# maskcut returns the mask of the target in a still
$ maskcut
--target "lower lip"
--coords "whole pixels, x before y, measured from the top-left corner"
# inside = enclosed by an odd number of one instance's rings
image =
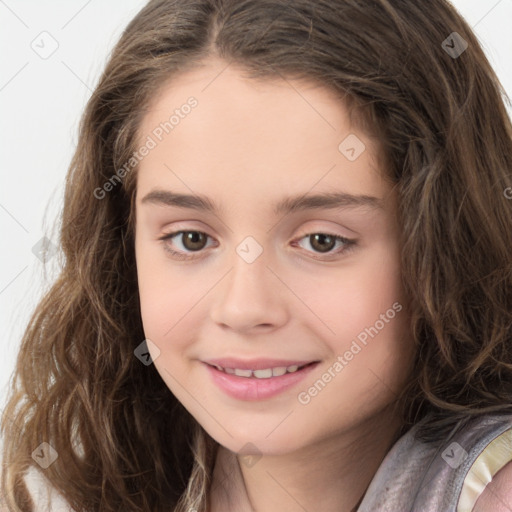
[[[204,363],[210,373],[214,383],[223,391],[230,396],[239,400],[254,401],[267,399],[277,395],[292,387],[305,378],[319,363],[317,362],[292,373],[287,373],[281,376],[272,377],[264,379],[241,377],[218,370],[216,368]]]

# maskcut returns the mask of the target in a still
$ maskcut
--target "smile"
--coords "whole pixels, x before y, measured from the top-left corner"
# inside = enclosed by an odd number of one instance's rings
[[[203,362],[204,367],[208,370],[211,380],[220,391],[232,398],[245,401],[257,401],[269,399],[295,387],[312,371],[319,365],[321,361],[305,362],[285,365],[280,361],[276,367],[269,361],[261,361],[257,364],[243,363],[239,361],[237,365],[229,361],[225,362],[225,366],[221,366],[218,362],[209,361],[208,363]],[[245,366],[245,368],[240,368],[236,366]]]
[[[239,377],[249,378],[266,379],[273,377],[278,377],[289,373],[293,373],[313,363],[308,363],[299,367],[298,365],[282,366],[254,370],[250,369],[228,368],[224,368],[219,365],[215,364],[212,365],[218,370],[231,375],[235,375]]]

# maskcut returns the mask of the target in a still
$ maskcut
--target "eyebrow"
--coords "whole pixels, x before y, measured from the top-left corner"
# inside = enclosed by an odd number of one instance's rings
[[[356,195],[343,192],[332,192],[312,195],[304,194],[285,198],[274,205],[274,213],[276,216],[282,214],[315,209],[340,209],[362,207],[367,207],[371,209],[384,209],[382,200],[376,197],[367,195]],[[183,194],[170,191],[157,189],[150,192],[141,200],[142,204],[148,203],[158,205],[193,209],[213,213],[218,213],[222,210],[216,203],[206,196],[195,194]]]

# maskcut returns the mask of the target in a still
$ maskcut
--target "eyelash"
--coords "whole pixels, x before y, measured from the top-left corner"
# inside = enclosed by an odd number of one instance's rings
[[[181,230],[178,231],[167,233],[163,235],[158,239],[164,243],[164,250],[170,254],[173,257],[179,260],[193,260],[201,256],[190,256],[181,252],[171,249],[167,241],[179,235],[187,233],[200,233],[209,238],[213,238],[205,233],[197,230]],[[325,235],[343,243],[344,247],[339,251],[323,253],[330,256],[344,254],[354,249],[356,244],[356,240],[325,232],[311,232],[301,236],[297,241],[300,241],[312,235],[317,234]],[[313,257],[313,259],[325,261],[328,261],[332,258],[318,257]],[[194,253],[200,254],[203,250],[202,249]],[[323,254],[321,253],[315,253],[318,254]]]

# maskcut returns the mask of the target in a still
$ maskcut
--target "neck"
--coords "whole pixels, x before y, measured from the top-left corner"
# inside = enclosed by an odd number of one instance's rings
[[[400,427],[399,420],[390,417],[388,410],[343,432],[338,432],[293,452],[280,455],[265,454],[253,465],[246,464],[241,457],[221,446],[217,454],[210,497],[210,512],[303,512],[307,510],[321,510],[327,512],[351,512],[357,509],[368,486],[385,456],[396,440]]]

